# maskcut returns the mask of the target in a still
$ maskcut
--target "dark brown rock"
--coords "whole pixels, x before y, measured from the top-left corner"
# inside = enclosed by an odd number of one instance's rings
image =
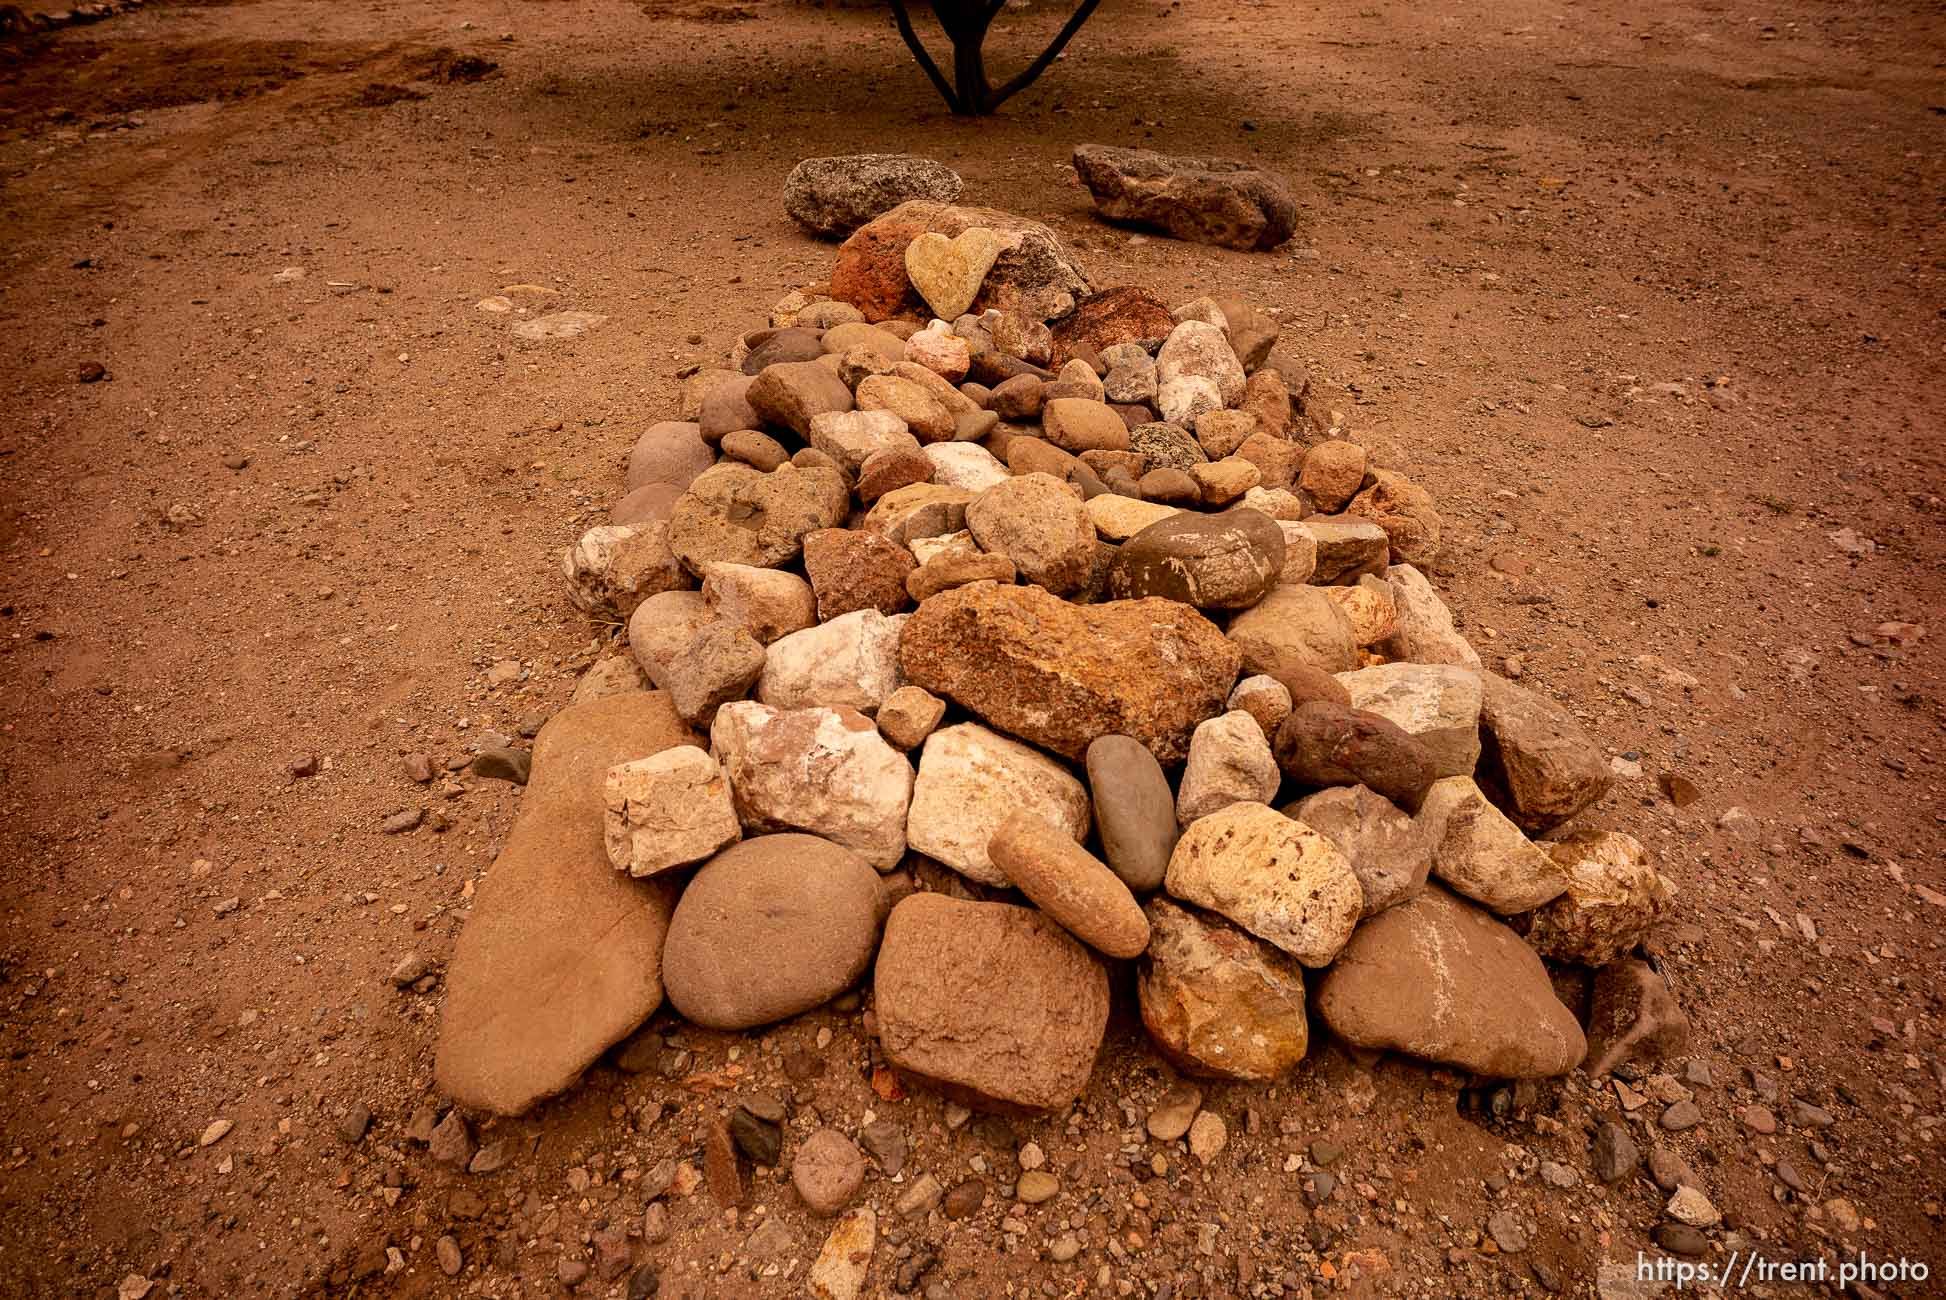
[[[1037,587],[1006,587],[981,583],[925,599],[901,635],[901,662],[908,680],[961,704],[999,729],[1076,760],[1097,736],[1125,734],[1148,746],[1160,761],[1174,763],[1186,756],[1190,734],[1201,721],[1223,711],[1241,659],[1236,647],[1195,610],[1175,602],[1150,599],[1075,606]]]
[[[1378,715],[1314,701],[1296,707],[1278,728],[1273,748],[1280,768],[1291,779],[1310,786],[1364,785],[1407,810],[1416,810],[1426,790],[1436,778],[1436,766],[1421,744],[1397,725]]]
[[[1688,1041],[1688,1021],[1663,977],[1645,962],[1630,958],[1606,965],[1596,974],[1588,1024],[1589,1045],[1587,1074],[1597,1079],[1630,1060],[1655,1060],[1681,1054]]]
[[[1298,208],[1281,180],[1249,164],[1227,159],[1167,155],[1144,150],[1084,143],[1073,150],[1073,165],[1104,217],[1162,229],[1177,238],[1249,251],[1272,249],[1287,240],[1294,231]]]
[[[1119,600],[1153,596],[1180,601],[1204,609],[1236,610],[1254,606],[1275,583],[1285,560],[1285,540],[1276,522],[1255,509],[1239,508],[1212,515],[1186,511],[1160,520],[1132,536],[1120,549],[1109,571],[1109,592]]]
[[[700,739],[680,722],[666,694],[635,692],[567,706],[542,727],[534,746],[532,776],[511,834],[475,900],[449,966],[435,1072],[439,1090],[461,1104],[501,1114],[517,1114],[572,1085],[609,1046],[630,1034],[661,1004],[661,951],[675,897],[667,885],[636,880],[611,868],[603,839],[602,782],[610,767]]]
[[[805,328],[766,329],[745,337],[744,342],[748,350],[740,368],[747,375],[757,375],[771,365],[811,361],[822,355],[821,331]]]
[[[1103,965],[1041,912],[1002,904],[966,902],[922,892],[899,902],[888,920],[873,980],[880,1047],[894,1067],[966,1104],[1008,1113],[1052,1110],[1069,1104],[1087,1083],[1106,1025],[1109,983]]]

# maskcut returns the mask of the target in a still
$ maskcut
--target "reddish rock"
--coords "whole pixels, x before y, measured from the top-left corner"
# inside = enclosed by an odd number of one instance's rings
[[[915,318],[926,312],[925,304],[910,283],[905,266],[905,247],[928,228],[922,220],[892,220],[887,216],[861,226],[841,244],[830,284],[833,297],[857,308],[869,322],[877,322],[898,317]]]
[[[1395,724],[1376,714],[1353,710],[1313,700],[1295,708],[1278,729],[1273,748],[1281,770],[1291,779],[1312,787],[1362,784],[1408,810],[1416,810],[1437,772],[1423,745]]]
[[[1122,285],[1080,299],[1073,313],[1053,327],[1053,363],[1056,368],[1083,354],[1083,348],[1091,349],[1096,355],[1115,344],[1162,340],[1174,329],[1175,321],[1167,306],[1147,289]]]
[[[745,1199],[744,1181],[733,1139],[721,1116],[713,1116],[709,1124],[704,1144],[703,1175],[705,1184],[712,1198],[722,1207],[740,1207]]]
[[[1142,742],[1164,763],[1181,762],[1196,724],[1223,711],[1242,656],[1214,625],[1188,606],[1164,599],[1113,601],[1088,606],[1072,605],[1037,587],[1007,587],[979,582],[924,600],[901,635],[901,662],[908,681],[958,702],[999,729],[1077,761],[1095,737],[1120,733]]]
[[[867,608],[896,615],[910,604],[905,581],[917,564],[909,549],[893,544],[876,533],[850,529],[827,529],[807,534],[803,540],[804,566],[817,602],[817,618],[825,623],[844,614]]]

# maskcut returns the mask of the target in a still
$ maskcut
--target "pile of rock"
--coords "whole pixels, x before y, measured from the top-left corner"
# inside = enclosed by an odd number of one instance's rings
[[[1605,757],[1561,706],[1484,669],[1425,575],[1442,530],[1431,496],[1338,431],[1274,355],[1277,321],[1234,296],[1167,305],[1137,287],[1094,291],[1050,230],[1004,213],[915,200],[861,226],[843,246],[830,282],[796,291],[717,368],[686,376],[682,416],[641,433],[613,519],[568,547],[562,566],[576,604],[626,632],[626,654],[602,662],[539,737],[522,817],[476,904],[450,967],[438,1078],[457,1101],[510,1113],[564,1087],[667,1000],[695,1024],[738,1031],[798,1015],[868,979],[879,1052],[894,1069],[965,1104],[1028,1112],[1064,1107],[1086,1084],[1105,1031],[1112,980],[1131,978],[1155,1049],[1186,1074],[1274,1080],[1306,1056],[1310,1011],[1357,1052],[1392,1050],[1493,1078],[1547,1077],[1646,1047],[1638,1011],[1655,976],[1627,954],[1667,905],[1670,887],[1627,834],[1563,828],[1608,789]],[[1559,1000],[1547,961],[1602,968],[1592,1023]]]

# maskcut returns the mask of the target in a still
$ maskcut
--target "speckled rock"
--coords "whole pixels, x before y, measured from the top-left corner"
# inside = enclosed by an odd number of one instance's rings
[[[1368,917],[1405,901],[1423,891],[1432,865],[1436,826],[1408,815],[1382,796],[1362,785],[1335,787],[1313,794],[1284,809],[1284,813],[1320,831],[1342,851],[1359,879],[1364,897],[1363,914]]]
[[[1145,907],[1153,936],[1138,968],[1137,990],[1142,1021],[1158,1051],[1179,1069],[1194,1076],[1262,1083],[1283,1078],[1303,1059],[1309,1043],[1301,966],[1285,953],[1222,920],[1158,897]]]
[[[1567,891],[1535,911],[1526,939],[1544,956],[1600,968],[1633,949],[1671,906],[1673,887],[1657,871],[1641,843],[1628,835],[1617,831],[1582,830],[1545,846],[1551,859],[1565,872]]]
[[[1311,967],[1326,967],[1345,945],[1362,914],[1362,888],[1344,856],[1324,835],[1261,804],[1236,802],[1195,822],[1185,830],[1171,857],[1165,884],[1170,895],[1220,914]]]
[[[935,731],[924,741],[906,827],[906,839],[914,851],[923,853],[986,885],[1006,886],[1010,878],[989,859],[987,848],[994,833],[1014,812],[1028,811],[1062,829],[1078,843],[1086,837],[1091,813],[1087,791],[1065,768],[1032,748],[970,722]]]
[[[911,764],[884,741],[870,719],[850,708],[817,707],[785,710],[743,700],[721,708],[711,729],[711,748],[729,777],[739,821],[752,835],[796,830],[818,835],[855,852],[880,870],[891,870],[905,853],[905,819],[914,784]]]

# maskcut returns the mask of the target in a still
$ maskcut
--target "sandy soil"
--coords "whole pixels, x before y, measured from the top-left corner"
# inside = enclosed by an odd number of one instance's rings
[[[558,707],[599,642],[559,592],[557,550],[607,508],[635,432],[675,409],[677,369],[715,357],[832,257],[782,215],[781,179],[800,156],[900,148],[957,167],[972,198],[1050,221],[1102,282],[1245,294],[1283,313],[1285,358],[1307,365],[1366,442],[1440,496],[1451,541],[1438,575],[1482,653],[1569,702],[1624,765],[1640,766],[1590,818],[1643,837],[1681,888],[1680,916],[1653,944],[1692,1017],[1704,1126],[1670,1138],[1732,1222],[1727,1240],[1775,1261],[1863,1251],[1946,1266],[1942,1220],[1942,573],[1941,10],[1923,4],[1399,3],[1108,5],[1046,79],[990,122],[947,117],[879,12],[784,4],[267,0],[155,6],[0,56],[0,320],[0,1005],[0,1294],[107,1296],[132,1273],[164,1295],[544,1295],[604,1228],[674,1296],[793,1295],[824,1232],[768,1174],[736,1221],[699,1194],[673,1200],[670,1240],[642,1241],[641,1170],[694,1150],[707,1115],[743,1090],[793,1091],[798,1117],[894,1119],[913,1147],[905,1169],[956,1182],[974,1158],[1011,1183],[1006,1136],[945,1129],[937,1099],[874,1097],[859,1014],[831,1010],[744,1040],[679,1029],[677,1079],[598,1068],[575,1095],[480,1136],[513,1139],[517,1159],[486,1178],[443,1172],[403,1132],[427,1092],[440,995],[395,992],[386,975],[409,949],[444,957],[518,804],[499,782],[410,783],[401,755],[463,756],[472,738]],[[1137,1184],[1120,1147],[1167,1080],[1124,1015],[1075,1115],[1014,1126],[1047,1151],[1064,1195],[937,1228],[886,1218],[872,1285],[928,1247],[949,1295],[1262,1294],[1591,1294],[1604,1259],[1632,1266],[1662,1208],[1650,1185],[1590,1186],[1587,1138],[1616,1096],[1568,1081],[1506,1119],[1483,1119],[1453,1079],[1389,1060],[1369,1071],[1328,1049],[1289,1086],[1212,1092],[1233,1137],[1208,1170],[1181,1155]],[[1292,178],[1308,227],[1275,255],[1204,249],[1099,225],[1065,161],[1083,139],[1257,158]],[[609,320],[580,339],[531,346],[474,303],[517,282]],[[1306,1206],[1296,1157],[1321,1139],[1344,1148],[1332,1199]],[[994,62],[1020,58],[1055,18],[1036,9],[1004,18]],[[1756,1071],[1779,1087],[1777,1135],[1744,1129]],[[1503,1210],[1529,1227],[1529,1250],[1501,1256],[1479,1234]],[[382,837],[385,817],[424,805],[451,829]],[[763,1216],[784,1221],[787,1245],[769,1258],[743,1245]],[[1657,792],[1663,772],[1694,780],[1703,798],[1679,810]],[[1838,1117],[1817,1134],[1788,1123],[1793,1099]],[[355,1146],[337,1131],[358,1104],[376,1117]],[[1087,1242],[1072,1264],[1042,1257],[1069,1230]],[[443,1233],[465,1254],[457,1280],[434,1262]],[[1535,1177],[1542,1159],[1580,1171],[1567,1190]]]

